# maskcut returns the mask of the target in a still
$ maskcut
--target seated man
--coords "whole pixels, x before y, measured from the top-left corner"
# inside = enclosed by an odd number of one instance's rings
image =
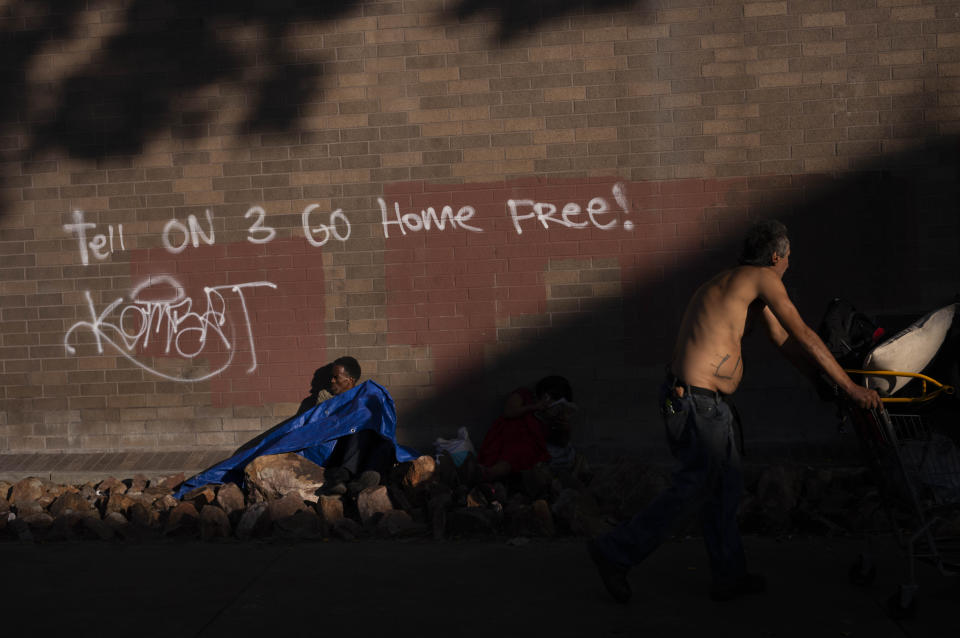
[[[231,482],[243,486],[245,466],[259,456],[295,452],[328,470],[325,482],[333,488],[368,470],[382,474],[390,470],[396,461],[410,461],[420,456],[415,450],[398,444],[395,437],[396,415],[394,403],[387,390],[372,380],[357,383],[361,373],[359,363],[352,357],[341,357],[329,365],[329,399],[316,403],[323,394],[322,381],[315,372],[314,379],[317,390],[313,405],[303,406],[297,414],[251,440],[227,459],[188,479],[177,489],[176,498],[201,485]],[[371,472],[359,482],[371,487],[373,478],[380,479]]]
[[[394,444],[380,435],[376,431],[365,429],[340,438],[325,464],[328,480],[331,484],[344,482],[369,470],[377,471],[381,476],[390,470],[396,462]],[[330,366],[330,380],[329,391],[333,397],[355,388],[361,374],[361,367],[355,358],[348,356],[337,358]]]

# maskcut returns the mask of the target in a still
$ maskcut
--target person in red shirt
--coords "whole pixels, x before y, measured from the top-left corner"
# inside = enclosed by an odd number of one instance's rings
[[[569,441],[570,427],[564,412],[550,409],[562,402],[572,403],[572,389],[568,380],[560,376],[549,376],[538,381],[533,392],[527,388],[519,388],[510,394],[505,403],[502,415],[493,424],[483,440],[478,454],[481,476],[484,481],[493,481],[530,468],[542,462],[549,462],[551,458],[547,444],[565,445]]]

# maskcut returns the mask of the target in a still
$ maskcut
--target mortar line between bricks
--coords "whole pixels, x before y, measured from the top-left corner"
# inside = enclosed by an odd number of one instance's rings
[[[281,551],[277,553],[275,557],[267,562],[262,569],[253,575],[250,579],[232,598],[213,614],[209,621],[202,626],[194,635],[194,638],[200,638],[223,614],[226,610],[236,604],[243,594],[272,567],[287,553],[291,550],[291,546],[287,546]]]

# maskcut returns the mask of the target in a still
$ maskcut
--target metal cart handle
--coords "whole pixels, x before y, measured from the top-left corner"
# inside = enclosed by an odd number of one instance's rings
[[[942,394],[952,395],[956,392],[954,387],[940,382],[923,374],[897,371],[875,370],[864,370],[846,369],[847,374],[858,374],[870,376],[907,377],[921,379],[921,395],[914,397],[881,397],[882,403],[925,403]],[[928,382],[936,387],[928,392],[927,387]]]

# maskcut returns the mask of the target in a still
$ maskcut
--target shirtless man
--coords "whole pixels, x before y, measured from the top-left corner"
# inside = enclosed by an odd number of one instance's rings
[[[641,512],[606,535],[591,540],[587,547],[611,596],[625,604],[631,596],[627,570],[650,554],[686,515],[699,509],[713,577],[712,598],[722,601],[765,589],[763,576],[748,573],[736,517],[743,490],[739,454],[734,441],[733,416],[724,398],[736,390],[743,375],[741,340],[751,321],[762,320],[773,343],[799,367],[808,367],[810,361],[831,378],[859,407],[872,408],[881,405],[877,394],[852,382],[814,331],[805,324],[790,299],[781,280],[789,264],[790,248],[785,226],[774,220],[756,224],[747,234],[739,266],[720,273],[696,290],[685,312],[674,353],[659,400],[670,447],[679,464],[670,487]]]

